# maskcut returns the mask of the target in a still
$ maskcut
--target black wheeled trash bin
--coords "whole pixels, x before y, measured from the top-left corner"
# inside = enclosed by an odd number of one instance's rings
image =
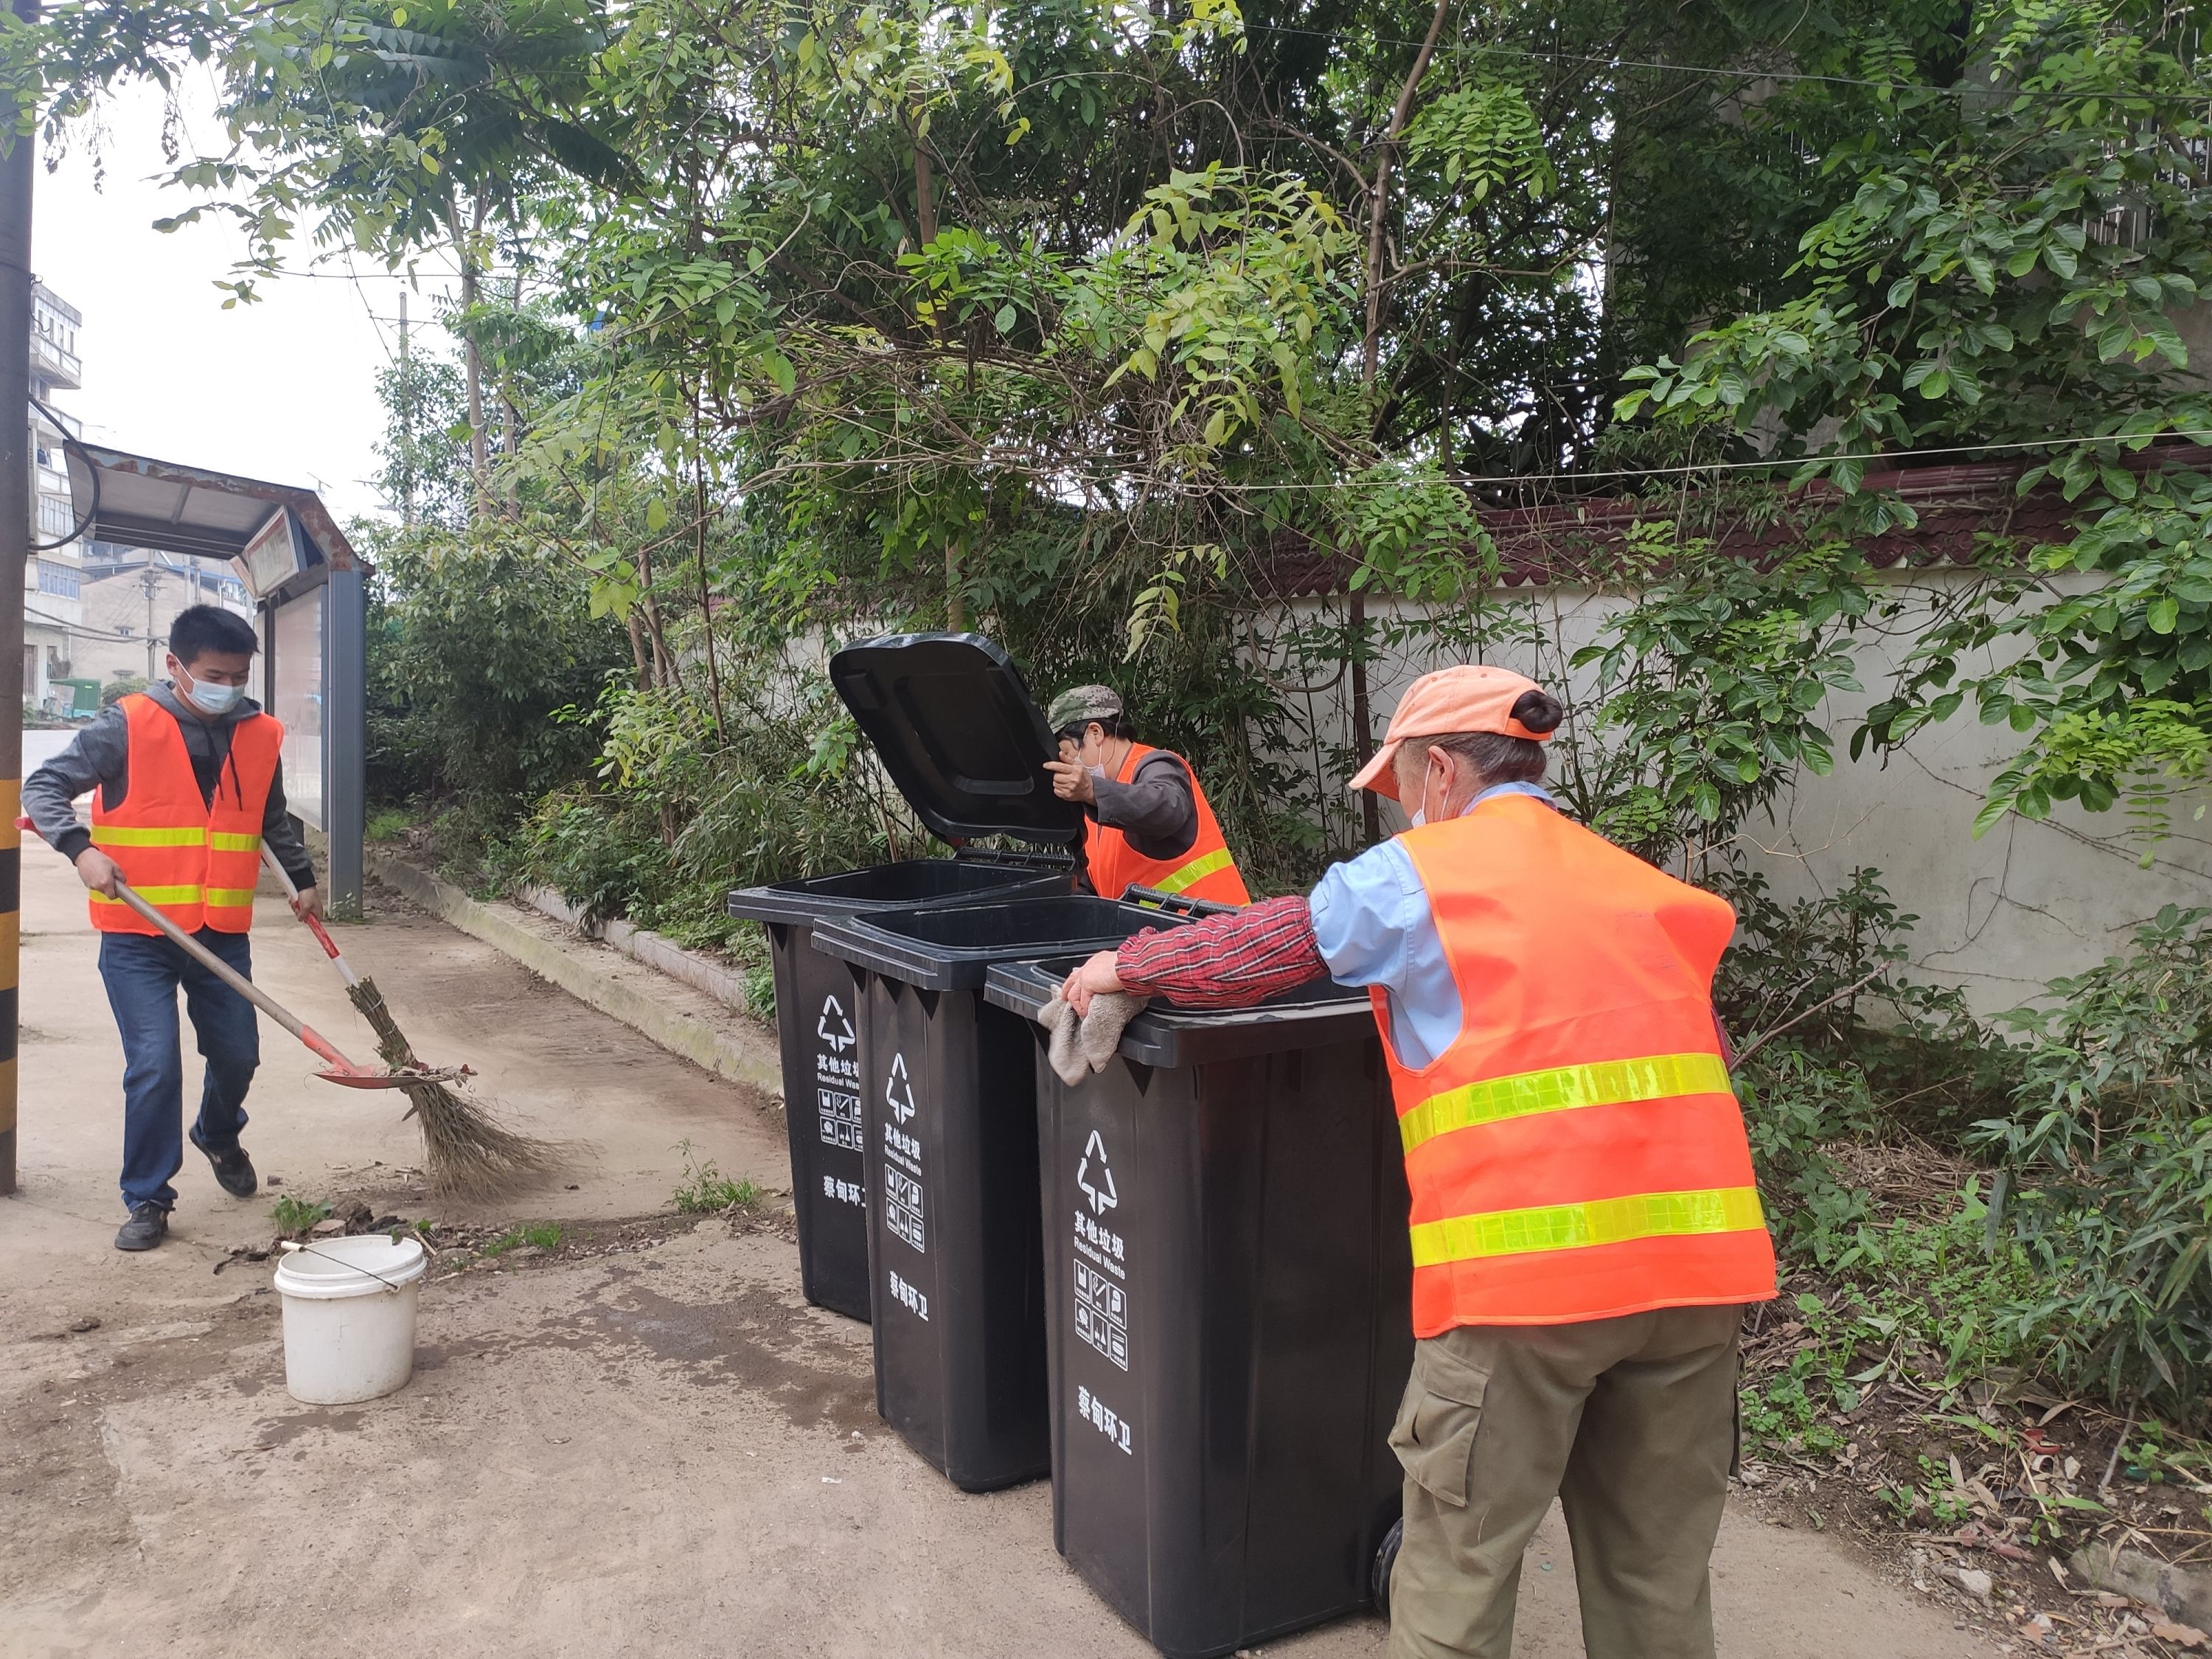
[[[1076,896],[851,918],[816,930],[814,947],[851,963],[859,1004],[878,1412],[915,1449],[963,1490],[985,1491],[1042,1477],[1053,1468],[1046,1364],[1046,1288],[1039,1215],[1036,1074],[1030,1023],[986,1001],[981,989],[991,967],[1012,958],[1108,948],[1146,927],[1176,925],[1218,907],[1178,900],[1150,905]]]
[[[1126,1028],[1116,1061],[1073,1087],[1061,1083],[1036,1049],[1057,1549],[1118,1613],[1173,1659],[1224,1655],[1368,1605],[1376,1559],[1399,1514],[1401,1473],[1387,1440],[1412,1361],[1407,1188],[1381,1048],[1365,994],[1322,981],[1246,1011],[1190,1012],[1154,1005]],[[994,1006],[1034,1018],[1073,958],[994,968],[986,993]]]
[[[857,1018],[849,974],[842,964],[811,949],[811,929],[821,921],[848,915],[1068,890],[1073,869],[1067,860],[963,851],[954,859],[914,860],[733,891],[726,898],[730,915],[766,923],[770,939],[777,1026],[804,1294],[810,1302],[857,1319],[870,1318],[865,1183],[861,1164]]]
[[[777,1026],[804,1294],[811,1303],[863,1321],[871,1316],[856,1009],[849,970],[809,947],[816,924],[858,915],[1072,890],[1074,867],[1068,848],[1082,833],[1079,810],[1053,797],[1040,767],[1042,735],[1030,726],[1030,698],[1002,651],[978,635],[900,635],[858,647],[860,663],[903,662],[908,671],[894,692],[878,673],[839,672],[833,659],[832,680],[850,706],[858,686],[866,733],[890,740],[885,768],[927,828],[957,849],[953,859],[915,860],[731,891],[727,914],[766,924],[770,936]],[[911,741],[915,722],[957,710],[968,722],[945,748]],[[963,844],[986,836],[1006,836],[1040,844],[1032,851],[984,851]]]

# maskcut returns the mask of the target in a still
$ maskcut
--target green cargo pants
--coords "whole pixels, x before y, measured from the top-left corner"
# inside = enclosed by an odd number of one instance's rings
[[[1391,1659],[1509,1659],[1523,1552],[1555,1495],[1561,1498],[1571,1539],[1589,1659],[1713,1659],[1708,1565],[1735,1455],[1740,1306],[1666,1309],[1630,1316],[1555,1326],[1461,1328],[1421,1342],[1390,1441],[1405,1468],[1403,1541],[1390,1583]]]

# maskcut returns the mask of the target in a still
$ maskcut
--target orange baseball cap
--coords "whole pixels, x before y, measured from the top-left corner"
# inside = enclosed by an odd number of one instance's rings
[[[1353,790],[1366,788],[1393,799],[1398,799],[1394,763],[1401,745],[1408,739],[1488,732],[1541,742],[1549,740],[1553,733],[1532,731],[1512,716],[1515,705],[1526,693],[1542,690],[1531,678],[1492,665],[1460,665],[1429,673],[1415,680],[1401,700],[1390,720],[1382,748],[1350,783]]]

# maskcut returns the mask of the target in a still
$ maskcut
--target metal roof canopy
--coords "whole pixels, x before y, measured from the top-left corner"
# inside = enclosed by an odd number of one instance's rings
[[[367,569],[315,491],[140,456],[74,441],[65,447],[74,509],[83,534],[113,544],[229,560],[257,599],[267,598],[282,582],[265,580],[274,571],[249,569],[243,556],[278,513],[288,508],[306,534],[301,553],[337,572]]]
[[[311,804],[328,839],[328,901],[337,915],[358,915],[362,901],[365,803],[366,703],[366,576],[370,573],[315,491],[131,454],[71,439],[65,446],[73,505],[81,535],[121,546],[226,560],[244,581],[263,619],[263,702],[273,709],[278,699],[278,614],[301,619],[295,605],[316,601],[318,679],[299,737],[313,741],[321,764]],[[297,782],[292,791],[304,813],[311,805]]]

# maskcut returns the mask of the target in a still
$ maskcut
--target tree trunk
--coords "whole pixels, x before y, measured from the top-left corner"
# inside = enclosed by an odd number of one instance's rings
[[[519,453],[520,410],[514,397],[512,378],[503,374],[501,378],[501,398],[504,422],[501,447],[506,455],[512,457]],[[514,277],[511,307],[515,312],[520,313],[523,297],[523,279],[518,245],[517,267]]]
[[[1365,276],[1365,317],[1362,375],[1362,389],[1371,393],[1378,374],[1390,173],[1398,145],[1449,9],[1450,0],[1438,0],[1429,28],[1398,98],[1378,153],[1370,198],[1370,222]]]
[[[1370,198],[1370,226],[1364,276],[1365,297],[1361,382],[1363,392],[1372,400],[1379,374],[1380,339],[1382,325],[1390,174],[1396,150],[1452,1],[1437,0],[1429,28],[1401,91],[1378,151]],[[1348,599],[1354,750],[1363,758],[1372,752],[1374,743],[1365,659],[1368,633],[1364,593],[1354,591]],[[1361,814],[1364,836],[1370,845],[1381,839],[1379,801],[1373,791],[1361,791]],[[1379,428],[1382,410],[1370,407],[1369,419]]]
[[[707,558],[708,501],[703,457],[695,463],[695,543],[696,574],[706,664],[709,680],[710,698],[718,739],[726,742],[727,738],[714,638]],[[695,434],[696,430],[697,415],[695,403]]]
[[[674,654],[667,643],[657,604],[652,592],[656,578],[649,553],[641,549],[636,558],[641,591],[637,608],[643,617],[646,635],[651,647],[654,684],[660,687],[680,688],[682,684]]]
[[[937,223],[933,197],[933,178],[931,161],[921,131],[918,116],[910,116],[908,122],[912,144],[913,167],[916,199],[916,228],[924,247],[936,239]]]
[[[1364,593],[1355,591],[1350,597],[1351,650],[1350,672],[1356,761],[1364,765],[1373,749],[1372,720],[1365,659],[1367,623]],[[1362,828],[1366,842],[1371,846],[1382,840],[1378,797],[1372,789],[1359,791]]]
[[[489,451],[483,417],[483,367],[472,312],[477,298],[478,287],[475,243],[484,222],[484,203],[480,192],[472,200],[470,234],[460,250],[461,297],[464,317],[465,369],[471,442],[472,486],[472,518],[483,511],[488,494]]]

